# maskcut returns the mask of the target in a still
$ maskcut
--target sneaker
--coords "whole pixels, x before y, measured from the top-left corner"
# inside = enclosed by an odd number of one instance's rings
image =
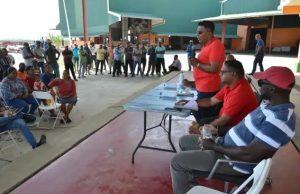
[[[36,146],[37,147],[42,146],[40,145],[46,144],[47,140],[45,135],[41,135],[40,139]]]

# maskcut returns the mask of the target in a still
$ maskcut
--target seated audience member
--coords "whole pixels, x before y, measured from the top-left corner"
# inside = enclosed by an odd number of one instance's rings
[[[26,71],[25,73],[26,68],[25,63],[20,63],[19,66],[19,70],[17,72],[17,78],[21,79],[19,80],[25,81],[26,77]]]
[[[42,83],[41,79],[39,75],[36,75],[34,84],[33,89],[36,91],[46,91],[47,89],[47,88],[43,82]]]
[[[77,97],[75,81],[71,79],[67,71],[65,70],[64,69],[63,75],[63,79],[61,79],[57,78],[50,82],[48,86],[51,88],[55,86],[57,86],[58,94],[58,102],[62,104],[61,109],[65,116],[64,117],[64,118],[68,124],[69,122],[70,124],[71,120],[69,117],[69,115],[73,107],[76,103],[77,101]]]
[[[211,139],[199,139],[199,135],[190,135],[184,136],[180,139],[179,144],[182,151],[174,156],[171,162],[171,173],[174,194],[181,194],[185,193],[191,188],[197,184],[196,179],[203,174],[208,174],[217,160],[227,158],[240,161],[257,163],[264,159],[271,158],[279,148],[287,144],[292,139],[295,134],[295,119],[294,106],[290,101],[290,93],[295,83],[295,78],[293,72],[289,69],[285,67],[272,67],[263,72],[253,74],[258,81],[262,95],[265,100],[260,106],[249,114],[238,124],[230,129],[224,137],[215,138],[215,141]],[[222,163],[215,173],[230,175],[237,175],[250,174],[256,165]],[[218,130],[213,126],[207,125],[208,129],[215,135]],[[201,143],[204,149],[203,152],[200,148]],[[248,98],[242,98],[245,100]]]
[[[182,67],[180,60],[178,59],[178,55],[174,55],[174,60],[170,66],[169,67],[169,73],[173,71],[181,71],[181,67]]]
[[[23,108],[22,109],[22,112],[25,113],[34,114],[35,111],[38,106],[38,105],[36,101],[33,97],[33,96],[28,93],[28,91],[27,87],[21,80],[16,77],[17,75],[17,71],[14,67],[10,67],[7,71],[7,75],[3,80],[0,89],[0,94],[9,106],[19,109]]]
[[[53,80],[55,79],[55,74],[53,74],[53,70],[51,66],[47,64],[45,66],[45,72],[42,74],[41,79],[43,83],[44,83],[47,88],[48,88],[48,84]]]
[[[26,124],[23,120],[19,118],[10,111],[9,110],[5,110],[5,108],[0,105],[0,132],[3,132],[7,130],[20,130],[26,141],[30,144],[33,149],[40,146],[41,145],[46,143],[46,136],[44,135],[42,135],[38,143],[36,140],[33,135],[30,131]]]
[[[190,133],[199,133],[199,127],[205,124],[211,123],[210,124],[217,127],[222,126],[233,126],[240,122],[246,115],[252,111],[258,106],[258,102],[256,97],[251,87],[248,82],[244,77],[244,70],[242,65],[239,61],[235,60],[236,61],[226,61],[223,66],[221,70],[221,80],[223,85],[225,85],[216,95],[210,98],[206,98],[198,100],[197,101],[198,106],[203,107],[207,107],[214,106],[220,103],[224,103],[217,117],[205,118],[205,115],[198,111],[199,112],[194,111],[193,113],[195,117],[197,122],[193,122],[191,127],[189,129]],[[227,131],[220,131],[219,134],[223,134]],[[188,102],[184,100],[178,103],[184,103]],[[221,128],[225,130],[227,128]]]
[[[32,66],[28,66],[27,68],[26,66],[26,77],[24,81],[25,84],[28,88],[29,93],[32,93],[33,89],[34,91],[34,87],[35,77],[36,77],[34,73],[34,70]]]

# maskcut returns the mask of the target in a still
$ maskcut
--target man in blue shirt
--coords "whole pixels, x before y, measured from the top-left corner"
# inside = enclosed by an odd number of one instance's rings
[[[163,74],[167,74],[167,69],[166,71],[165,64],[164,55],[166,50],[164,46],[163,46],[161,41],[159,41],[158,45],[155,49],[156,57],[156,72],[159,77],[161,72],[161,66],[163,69]]]
[[[72,48],[73,55],[73,59],[75,67],[75,71],[78,72],[79,66],[79,49],[77,45],[78,44],[75,44],[73,50]]]
[[[171,172],[173,188],[173,192],[176,194],[186,193],[189,189],[196,185],[196,178],[209,173],[217,160],[227,158],[240,161],[255,163],[267,158],[271,158],[279,148],[287,144],[292,139],[295,134],[295,119],[294,106],[289,100],[290,93],[295,83],[295,77],[292,71],[285,67],[277,67],[273,66],[264,72],[254,74],[254,77],[259,80],[258,82],[260,86],[261,94],[266,101],[259,107],[246,116],[240,123],[233,127],[222,137],[218,137],[214,140],[207,138],[199,139],[200,135],[187,135],[182,137],[179,142],[180,147],[182,151],[174,156],[171,162]],[[218,168],[216,173],[237,176],[251,173],[255,165],[242,165],[223,163]],[[221,134],[223,132],[210,125],[205,126],[213,135]],[[201,144],[205,150],[200,150]]]
[[[41,80],[45,85],[48,89],[48,85],[54,78],[55,80],[55,75],[52,73],[53,71],[52,67],[50,65],[46,64],[45,67],[45,71],[41,76]]]
[[[188,59],[189,71],[191,71],[191,59],[194,58],[195,58],[195,47],[193,43],[193,40],[190,40],[188,45],[187,46],[187,53]]]
[[[252,72],[248,75],[252,75],[256,72],[257,62],[259,65],[261,73],[263,70],[264,72],[263,64],[262,64],[265,52],[265,44],[263,40],[262,39],[260,34],[256,34],[255,36],[256,42],[257,40],[255,51],[255,58],[253,63],[253,67]]]

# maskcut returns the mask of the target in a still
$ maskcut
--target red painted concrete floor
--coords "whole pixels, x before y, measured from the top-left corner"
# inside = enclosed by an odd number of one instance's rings
[[[162,152],[150,150],[139,149],[136,155],[134,165],[131,164],[131,154],[142,136],[143,114],[139,113],[126,112],[100,130],[31,178],[14,190],[12,193],[33,194],[33,193],[54,194],[82,193],[125,194],[167,194],[172,193],[171,181],[170,177],[169,166],[173,153]],[[272,186],[265,189],[263,193],[273,194],[276,193],[300,193],[299,186],[300,177],[299,170],[300,159],[298,154],[290,143],[289,145],[279,152],[274,159],[271,174],[273,181]],[[149,133],[145,144],[168,148],[167,138],[161,130],[154,130]],[[177,149],[177,147],[179,137],[186,133],[186,129],[189,122],[175,119],[173,123],[172,139]],[[220,181],[206,181],[203,179],[199,183],[222,191],[223,185]],[[159,114],[150,114],[150,122],[159,121]]]

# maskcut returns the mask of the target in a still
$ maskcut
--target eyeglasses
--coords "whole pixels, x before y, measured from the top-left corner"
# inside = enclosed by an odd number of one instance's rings
[[[222,71],[220,71],[221,76],[222,75],[226,73],[232,73],[234,71],[224,70]]]

